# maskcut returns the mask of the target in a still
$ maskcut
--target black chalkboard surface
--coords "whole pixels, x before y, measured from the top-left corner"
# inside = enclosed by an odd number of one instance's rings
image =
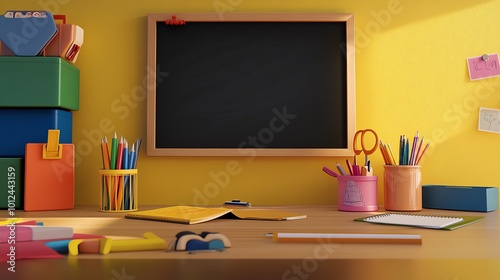
[[[175,16],[185,21],[185,25],[166,24],[167,16],[151,18],[148,33],[148,67],[156,67],[155,73],[162,72],[164,77],[147,83],[155,88],[148,88],[148,155],[225,156],[265,155],[270,156],[317,156],[350,154],[353,124],[353,77],[349,77],[349,69],[354,66],[349,54],[349,35],[348,21],[323,15],[323,19],[310,20],[306,17],[298,21],[299,15],[287,14],[292,21],[257,15],[254,19],[248,14],[233,20],[207,20],[206,15],[199,18],[192,14]]]

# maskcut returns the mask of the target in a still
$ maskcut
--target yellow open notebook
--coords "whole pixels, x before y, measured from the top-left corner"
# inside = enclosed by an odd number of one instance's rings
[[[251,208],[239,209],[235,209],[219,207],[214,208],[190,206],[171,206],[150,210],[140,211],[126,214],[125,218],[141,219],[146,220],[151,220],[189,224],[196,224],[212,220],[224,216],[232,217],[242,219],[279,221],[284,220],[293,220],[306,218],[306,215],[285,211],[274,209],[255,209]]]

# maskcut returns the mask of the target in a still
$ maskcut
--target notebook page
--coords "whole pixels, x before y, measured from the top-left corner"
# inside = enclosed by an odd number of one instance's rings
[[[442,228],[454,224],[463,220],[462,218],[458,217],[432,216],[428,216],[415,214],[393,213],[387,213],[373,216],[365,218],[364,221],[374,223],[390,224],[399,225],[415,226],[429,228]]]

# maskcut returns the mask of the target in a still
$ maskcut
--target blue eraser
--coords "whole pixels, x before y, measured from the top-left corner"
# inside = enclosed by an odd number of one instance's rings
[[[216,239],[218,240],[214,240],[206,242],[207,241],[193,240],[189,241],[186,246],[186,251],[208,250],[224,250],[225,246],[224,245],[224,241]]]

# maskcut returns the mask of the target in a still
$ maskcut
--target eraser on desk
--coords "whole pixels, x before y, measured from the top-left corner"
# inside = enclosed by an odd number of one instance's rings
[[[30,143],[26,144],[25,166],[25,184],[24,211],[52,210],[61,210],[74,208],[74,144],[59,144],[58,139],[54,139],[54,135],[57,133],[56,130],[49,130],[47,143]]]
[[[224,235],[219,233],[213,232],[203,232],[199,234],[189,231],[182,231],[177,234],[176,238],[170,247],[170,250],[177,251],[193,251],[212,250],[223,251],[227,247],[231,247],[231,243],[228,238]]]
[[[490,212],[498,209],[498,187],[476,186],[458,186],[436,185],[422,185],[422,208],[428,208],[463,211]]]

